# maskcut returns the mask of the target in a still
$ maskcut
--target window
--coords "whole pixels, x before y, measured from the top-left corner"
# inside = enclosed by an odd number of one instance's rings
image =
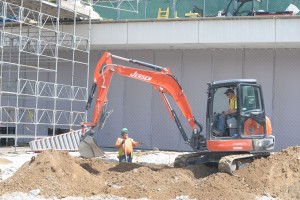
[[[241,100],[240,99],[241,107],[241,121],[240,119],[242,126],[240,132],[240,134],[245,136],[248,137],[254,137],[263,136],[264,134],[263,120],[262,119],[264,118],[263,111],[262,97],[260,91],[260,87],[258,86],[246,85],[242,85],[241,88],[240,92],[241,92],[240,96]]]
[[[229,106],[229,101],[228,97],[224,94],[228,88],[229,87],[221,87],[216,90],[214,95],[213,112],[216,113],[221,113],[228,110]],[[236,93],[235,90],[234,92]]]
[[[241,112],[243,114],[247,114],[254,111],[257,112],[262,111],[262,107],[260,90],[259,87],[251,86],[247,85],[249,86],[242,86],[242,91],[241,89],[242,94],[241,97],[242,101]]]

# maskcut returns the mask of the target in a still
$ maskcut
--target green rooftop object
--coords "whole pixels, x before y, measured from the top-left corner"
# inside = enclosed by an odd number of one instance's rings
[[[200,12],[201,16],[212,16],[216,15],[219,11],[224,10],[228,7],[228,13],[232,14],[238,6],[242,3],[244,3],[243,7],[239,10],[238,16],[247,15],[247,12],[253,8],[254,11],[263,10],[268,12],[285,11],[290,4],[294,5],[300,9],[300,0],[253,0],[253,6],[252,4],[252,0],[135,0],[137,1],[131,0],[133,1],[123,1],[120,5],[120,1],[101,1],[97,2],[94,6],[95,11],[99,13],[101,17],[107,20],[119,20],[142,19],[157,19],[159,9],[165,10],[169,7],[169,18],[185,18],[187,13]]]

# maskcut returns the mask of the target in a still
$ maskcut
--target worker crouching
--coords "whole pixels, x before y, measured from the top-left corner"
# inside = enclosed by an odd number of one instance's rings
[[[117,138],[115,145],[115,146],[118,150],[118,156],[119,162],[130,162],[131,164],[133,157],[133,148],[141,144],[142,144],[142,142],[138,142],[133,140],[133,139],[128,137],[128,132],[129,132],[127,128],[123,128],[121,132],[121,138]]]

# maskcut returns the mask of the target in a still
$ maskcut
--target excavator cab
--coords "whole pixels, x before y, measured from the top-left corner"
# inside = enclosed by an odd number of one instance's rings
[[[214,82],[209,85],[208,94],[208,110],[207,114],[208,124],[207,129],[209,133],[209,138],[236,138],[257,137],[261,136],[262,138],[265,134],[265,112],[262,93],[260,85],[256,84],[256,80],[230,80]],[[229,100],[225,93],[228,89],[232,89],[237,99],[236,103],[237,109],[236,107],[237,112],[233,114],[226,116],[225,126],[225,130],[222,135],[214,133],[214,129],[216,129],[218,121],[218,116],[222,115],[228,109],[229,105]],[[248,127],[251,120],[254,125],[255,122],[256,126]]]
[[[263,151],[273,149],[274,147],[274,139],[271,135],[272,131],[270,121],[268,117],[266,117],[263,96],[261,86],[253,79],[237,79],[233,80],[217,81],[208,84],[207,122],[206,123],[206,127],[207,147],[209,151],[248,151],[259,150]],[[236,98],[236,111],[234,114],[226,115],[225,124],[225,131],[220,134],[215,132],[216,127],[217,128],[219,116],[229,109],[229,100],[225,93],[228,89],[232,89]],[[237,146],[234,141],[253,141],[248,144]],[[262,145],[258,145],[256,141],[264,141]]]
[[[218,166],[220,172],[225,172],[231,175],[237,169],[247,165],[255,159],[262,157],[266,157],[270,155],[269,150],[273,150],[275,143],[275,138],[272,134],[270,119],[266,116],[261,86],[253,79],[233,79],[231,80],[215,81],[208,84],[207,95],[208,93],[206,120],[205,146],[194,145],[193,148],[196,153],[181,155],[175,159],[174,166],[179,167],[193,165],[205,164],[211,166]],[[230,88],[236,97],[235,105],[236,111],[231,114],[225,115],[225,113],[229,108],[230,101],[226,94]],[[225,130],[221,134],[215,130],[219,123],[220,115],[225,116]],[[197,141],[191,144],[198,144]]]

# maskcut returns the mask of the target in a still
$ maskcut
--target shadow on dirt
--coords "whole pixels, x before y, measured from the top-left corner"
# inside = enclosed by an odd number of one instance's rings
[[[91,164],[86,163],[82,163],[81,165],[80,163],[80,166],[90,173],[93,174],[97,175],[101,173],[90,165]]]

